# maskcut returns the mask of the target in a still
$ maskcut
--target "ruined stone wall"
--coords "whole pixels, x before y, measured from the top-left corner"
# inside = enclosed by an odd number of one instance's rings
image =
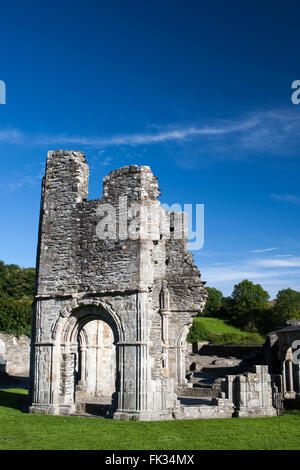
[[[102,199],[87,201],[89,168],[82,152],[64,151],[48,152],[46,172],[43,182],[37,264],[37,274],[31,362],[31,400],[37,410],[39,406],[57,411],[59,405],[65,410],[74,403],[74,380],[72,373],[77,361],[77,339],[72,331],[79,333],[84,321],[96,319],[108,322],[114,331],[117,354],[117,392],[120,411],[156,413],[172,408],[176,400],[176,383],[185,381],[185,364],[186,336],[194,315],[203,309],[207,295],[191,254],[187,251],[186,224],[183,214],[165,213],[157,199],[159,192],[158,184],[149,167],[132,165],[114,171],[104,178]],[[175,220],[177,216],[184,221],[181,228],[183,237],[179,240]],[[99,237],[99,230],[107,225],[107,235]]]
[[[134,289],[138,288],[139,253],[137,240],[130,240],[125,244],[120,240],[100,240],[96,233],[96,226],[99,219],[97,215],[97,209],[108,201],[100,200],[86,201],[88,186],[88,169],[84,155],[79,152],[69,152],[57,151],[49,154],[45,178],[43,184],[43,189],[40,232],[40,254],[38,268],[38,295],[62,294],[89,291],[117,291]],[[123,187],[127,187],[127,181],[123,181]]]
[[[30,345],[30,338],[24,335],[18,337],[12,334],[0,333],[0,364],[5,366],[1,368],[6,372],[11,375],[18,376],[22,376],[26,377],[29,376],[29,367]]]
[[[300,365],[299,360],[300,330],[300,320],[292,319],[287,321],[286,326],[274,332],[273,339],[274,343],[269,344],[269,351],[272,361],[273,366],[276,358],[280,364],[279,370],[282,377],[282,383],[283,393],[286,400],[296,401],[298,408],[300,401]]]
[[[275,391],[273,378],[268,372],[268,365],[255,365],[255,372],[249,372],[237,375],[227,375],[225,379],[222,380],[221,389],[221,404],[224,402],[233,403],[235,408],[234,416],[239,417],[273,416],[277,414],[274,404],[274,395]],[[213,401],[218,405],[218,399],[214,399]]]

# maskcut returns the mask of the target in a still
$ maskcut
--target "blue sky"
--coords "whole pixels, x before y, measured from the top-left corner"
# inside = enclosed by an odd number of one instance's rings
[[[103,176],[113,169],[129,164],[150,165],[162,189],[162,203],[205,203],[205,244],[203,250],[193,251],[204,280],[229,295],[235,283],[247,278],[263,285],[273,299],[280,288],[291,287],[300,291],[300,106],[291,103],[292,81],[300,79],[299,40],[299,2],[293,1],[213,0],[209,2],[189,0],[140,1],[124,0],[12,1],[1,4],[0,55],[0,80],[6,81],[7,103],[0,106],[0,206],[1,212],[0,259],[23,266],[34,266],[36,250],[40,197],[40,186],[47,150],[62,148],[85,151],[91,168],[90,198],[101,197]]]

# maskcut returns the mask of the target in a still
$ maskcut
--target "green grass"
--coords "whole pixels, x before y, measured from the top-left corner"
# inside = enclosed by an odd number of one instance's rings
[[[231,325],[230,325],[228,320],[223,320],[218,318],[208,317],[198,317],[194,320],[199,321],[205,325],[212,333],[219,334],[225,334],[229,333],[238,334],[245,336],[249,335],[250,334],[237,328]]]
[[[247,345],[256,345],[261,344],[265,341],[263,337],[256,333],[251,333],[243,331],[231,325],[228,320],[211,317],[194,317],[193,324],[188,337],[189,342],[208,341],[215,344],[224,344]]]
[[[25,414],[20,411],[27,392],[23,390],[0,390],[0,449],[13,450],[92,450],[97,449],[114,450],[230,450],[254,449],[259,450],[300,450],[300,412],[293,411],[279,417],[263,418],[242,418],[154,422],[123,422],[93,418],[52,416]]]

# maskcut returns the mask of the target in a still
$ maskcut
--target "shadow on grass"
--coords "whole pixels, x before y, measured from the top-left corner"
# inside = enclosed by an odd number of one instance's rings
[[[0,390],[0,406],[11,408],[22,411],[27,395],[26,395],[22,393],[16,393],[11,391],[5,390]]]

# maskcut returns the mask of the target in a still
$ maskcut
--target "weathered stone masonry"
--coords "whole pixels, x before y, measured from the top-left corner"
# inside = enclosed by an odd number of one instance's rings
[[[103,181],[103,195],[101,199],[87,201],[89,169],[83,152],[59,151],[48,152],[46,171],[43,181],[37,262],[37,272],[32,335],[30,387],[30,411],[35,413],[66,414],[79,413],[83,402],[110,402],[116,419],[171,419],[179,405],[176,394],[177,387],[185,384],[185,361],[186,337],[194,315],[203,309],[207,295],[192,257],[188,250],[184,223],[182,238],[176,235],[175,217],[181,217],[185,221],[183,214],[165,213],[157,199],[159,195],[157,179],[147,166],[124,167],[111,172]],[[126,200],[129,214],[134,215],[137,203],[148,210],[147,214],[160,214],[151,220],[155,229],[148,233],[123,236],[125,205],[120,204],[120,197]],[[116,210],[116,239],[99,239],[96,232],[101,212],[109,202]]]
[[[12,334],[0,333],[0,372],[5,372],[12,375],[25,377],[29,375],[29,366],[30,344],[30,340],[28,336],[22,335],[18,337]]]

